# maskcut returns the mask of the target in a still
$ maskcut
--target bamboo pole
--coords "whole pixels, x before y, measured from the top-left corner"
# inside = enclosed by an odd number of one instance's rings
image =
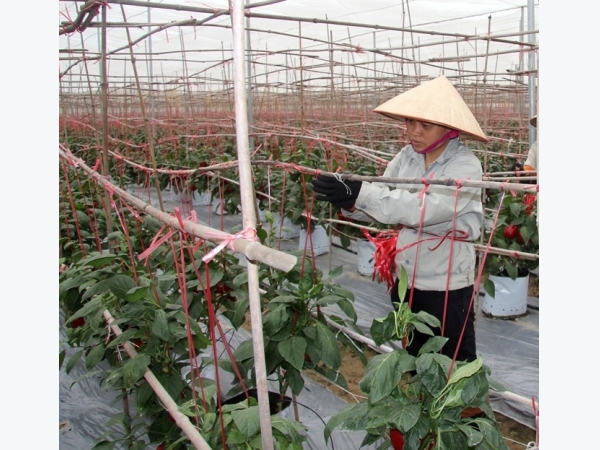
[[[286,272],[292,269],[298,260],[295,256],[264,246],[256,241],[252,241],[212,228],[198,224],[189,220],[183,220],[183,226],[180,225],[178,219],[171,214],[153,207],[137,197],[121,189],[113,184],[105,177],[99,174],[86,165],[84,161],[74,156],[67,149],[59,149],[59,155],[75,166],[83,170],[101,186],[107,190],[107,195],[109,190],[117,196],[142,212],[149,215],[171,227],[197,237],[217,243],[229,242],[234,251],[243,254],[251,261],[257,261]]]
[[[150,121],[146,113],[145,105],[138,74],[133,50],[133,46],[129,46],[132,67],[134,72],[136,86],[139,99],[140,109],[144,123],[147,143],[148,143],[148,150],[152,167],[156,169],[157,167],[154,148],[154,138]],[[160,209],[164,211],[165,210],[159,180],[155,172],[151,175],[156,191],[157,197],[159,201]],[[121,4],[121,9],[124,21],[126,22],[126,17],[124,8]],[[126,30],[129,43],[131,40],[129,29]]]
[[[107,6],[103,4],[102,9],[102,24],[103,24],[101,36],[101,52],[102,56],[101,63],[101,85],[102,89],[101,94],[102,132],[103,133],[102,146],[102,157],[101,172],[104,177],[108,177],[109,170],[108,157],[108,94],[107,65],[106,61],[107,55],[107,32],[106,28]],[[113,229],[110,199],[106,191],[103,197],[103,205],[105,212],[106,220],[107,234],[111,234]],[[112,243],[108,240],[108,250],[112,251]]]
[[[244,25],[244,5],[243,0],[231,0],[231,13],[233,32],[235,118],[237,150],[238,155],[243,226],[244,229],[254,229],[256,224],[255,209],[255,199],[250,161],[245,64]],[[263,334],[262,316],[259,286],[258,266],[249,260],[247,266],[249,300],[251,320],[254,363],[260,421],[262,449],[267,450],[273,450],[274,446],[271,424],[271,419]]]
[[[177,403],[173,400],[166,390],[150,370],[147,367],[143,376],[156,394],[178,426],[190,440],[196,449],[201,450],[211,450],[211,448],[198,432],[196,428],[190,421],[188,417],[179,411]],[[107,309],[103,313],[104,318],[114,334],[118,337],[122,334],[120,327],[114,323],[114,318]],[[130,342],[126,341],[122,345],[129,357],[133,359],[138,355],[133,346]]]
[[[300,102],[301,124],[301,128],[303,131],[305,127],[304,104],[304,91],[303,68],[304,64],[303,59],[303,54],[302,37],[301,24],[299,21],[298,25],[299,29],[299,41],[300,55],[299,59],[300,65],[300,90],[299,94]]]

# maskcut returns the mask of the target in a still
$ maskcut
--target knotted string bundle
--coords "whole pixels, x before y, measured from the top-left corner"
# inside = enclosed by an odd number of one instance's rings
[[[391,292],[395,282],[394,278],[395,274],[395,257],[398,251],[396,247],[399,231],[395,230],[386,231],[379,233],[374,237],[370,235],[367,231],[363,229],[363,234],[369,241],[375,245],[374,259],[374,270],[372,278],[374,281],[377,277],[379,281],[385,281],[388,287],[388,292]]]

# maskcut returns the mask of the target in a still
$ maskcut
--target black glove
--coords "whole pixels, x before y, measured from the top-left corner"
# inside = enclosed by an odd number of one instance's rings
[[[316,179],[312,179],[313,190],[318,194],[315,198],[320,201],[329,201],[335,206],[345,209],[352,209],[358,196],[362,185],[362,181],[339,180],[331,176],[321,174]]]

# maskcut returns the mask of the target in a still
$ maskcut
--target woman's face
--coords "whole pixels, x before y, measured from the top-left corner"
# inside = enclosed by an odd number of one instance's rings
[[[450,129],[442,126],[426,122],[414,120],[415,119],[405,119],[409,139],[414,150],[419,153],[426,149],[444,136]],[[446,140],[440,143],[439,147],[445,147],[448,141]]]

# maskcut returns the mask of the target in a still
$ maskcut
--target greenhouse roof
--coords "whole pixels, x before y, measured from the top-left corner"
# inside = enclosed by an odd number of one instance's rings
[[[252,77],[257,86],[289,86],[301,82],[310,85],[327,85],[332,78],[348,87],[399,76],[433,77],[443,73],[449,77],[460,76],[471,82],[511,82],[536,67],[537,51],[537,5],[532,1],[469,0],[463,1],[435,0],[418,0],[407,2],[377,1],[288,0],[257,2],[246,9]],[[134,67],[142,82],[152,79],[153,86],[192,85],[199,89],[219,90],[230,86],[233,37],[227,1],[206,2],[187,0],[169,2],[121,1],[108,1],[106,28],[107,75],[111,86],[133,84]],[[65,1],[59,4],[59,36],[61,88],[76,90],[97,87],[100,77],[102,15],[99,8],[78,12],[84,2]]]

